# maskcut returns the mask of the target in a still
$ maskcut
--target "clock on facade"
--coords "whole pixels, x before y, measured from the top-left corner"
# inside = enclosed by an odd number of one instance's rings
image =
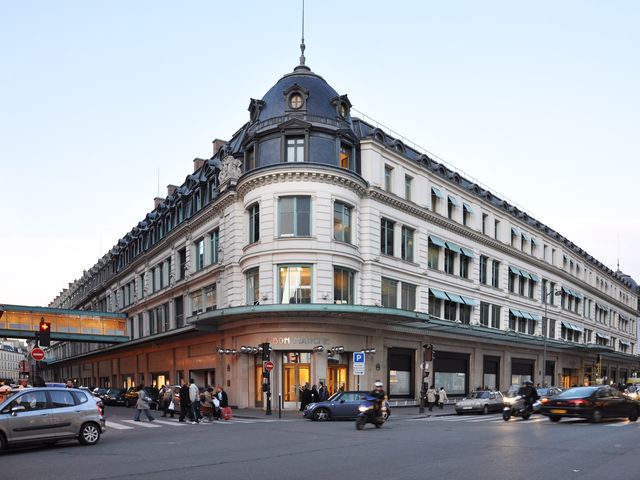
[[[295,93],[290,96],[289,101],[290,107],[294,109],[298,109],[302,107],[303,103],[303,99],[301,95],[299,93]]]

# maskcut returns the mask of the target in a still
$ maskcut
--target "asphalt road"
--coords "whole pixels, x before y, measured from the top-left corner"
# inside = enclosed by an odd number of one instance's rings
[[[84,447],[73,441],[52,447],[11,450],[1,455],[2,480],[58,479],[73,480],[107,479],[164,480],[255,478],[291,480],[338,478],[420,479],[513,480],[537,478],[561,479],[611,479],[634,478],[638,471],[640,423],[617,420],[594,424],[583,421],[566,421],[555,424],[537,415],[531,420],[512,419],[508,424],[499,415],[419,418],[409,415],[396,415],[379,430],[370,426],[357,432],[352,421],[318,423],[297,419],[237,419],[197,425],[178,424],[176,420],[157,418],[165,423],[131,422],[133,410],[115,407],[108,409],[107,430],[96,447]]]

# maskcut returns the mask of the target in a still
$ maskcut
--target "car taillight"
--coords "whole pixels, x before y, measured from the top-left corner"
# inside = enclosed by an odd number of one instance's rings
[[[97,405],[97,406],[100,416],[103,416],[103,408],[99,405]]]
[[[541,403],[544,404],[548,403],[549,401],[549,399],[547,398],[543,398],[542,400],[541,398]]]
[[[589,402],[585,400],[571,400],[573,401],[569,401],[568,404],[574,406],[585,406],[589,404]]]

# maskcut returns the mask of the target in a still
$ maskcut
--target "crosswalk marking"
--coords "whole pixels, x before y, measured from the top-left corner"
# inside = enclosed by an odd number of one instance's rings
[[[469,420],[469,423],[486,422],[492,421],[496,421],[495,418],[496,417],[486,417],[482,418]]]
[[[189,421],[179,423],[178,419],[160,419],[156,418],[152,423],[145,420],[136,421],[129,419],[118,419],[118,421],[107,420],[106,425],[107,429],[116,431],[125,430],[135,430],[135,427],[148,428],[161,428],[165,426],[178,427],[183,427],[186,425],[191,425]],[[207,425],[241,425],[265,423],[280,422],[290,422],[290,419],[275,419],[241,418],[235,418],[227,420],[218,420],[210,422],[206,421],[201,421],[198,426]],[[211,427],[215,429],[217,427]]]
[[[185,423],[183,423],[176,421],[169,421],[157,419],[154,421],[156,422],[163,425],[178,426],[180,427],[185,425]]]
[[[158,425],[155,425],[151,423],[147,423],[141,420],[142,421],[128,420],[122,420],[125,422],[133,424],[137,426],[139,426],[147,428],[162,428]]]
[[[119,424],[115,422],[111,421],[107,421],[106,424],[106,428],[108,429],[113,428],[119,430],[127,430],[135,428],[133,427]]]

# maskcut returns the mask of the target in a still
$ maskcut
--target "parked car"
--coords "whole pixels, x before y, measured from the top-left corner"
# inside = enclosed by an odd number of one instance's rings
[[[304,417],[316,421],[324,421],[332,419],[355,419],[359,412],[358,408],[369,392],[361,391],[346,391],[344,392],[338,392],[333,395],[326,401],[308,404],[303,413]],[[386,413],[383,413],[385,420],[389,418],[391,411],[387,402],[385,400]]]
[[[105,420],[90,393],[81,390],[52,387],[44,388],[30,388],[12,391],[9,397],[0,403],[0,450],[16,445],[35,443],[52,444],[62,440],[76,439],[85,445],[95,445],[105,430]]]
[[[149,404],[151,409],[157,409],[158,405],[159,389],[152,387],[145,387],[144,389],[149,399]],[[136,404],[138,398],[137,387],[130,387],[124,395],[125,405],[127,407],[134,407]]]
[[[598,422],[604,418],[626,417],[634,423],[640,415],[640,402],[624,397],[619,391],[608,386],[588,386],[572,388],[542,402],[541,413],[546,416],[553,422],[557,422],[566,417],[588,419],[594,422]]]
[[[471,392],[468,396],[457,402],[455,406],[456,413],[459,415],[466,413],[480,413],[485,414],[496,411],[501,411],[504,406],[504,398],[502,393],[498,391],[481,390]]]
[[[96,396],[102,399],[103,399],[104,394],[107,392],[108,388],[100,387],[95,387],[92,392],[94,396]]]
[[[102,397],[102,399],[105,405],[125,405],[125,395],[127,390],[123,388],[109,388]]]

